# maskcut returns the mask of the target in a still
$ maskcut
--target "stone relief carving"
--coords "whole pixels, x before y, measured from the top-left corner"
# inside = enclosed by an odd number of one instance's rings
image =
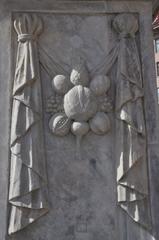
[[[71,72],[70,76],[58,75],[55,76],[52,81],[52,86],[56,93],[55,98],[48,102],[48,107],[52,107],[53,112],[57,112],[51,118],[49,124],[50,129],[52,133],[58,136],[64,136],[68,134],[70,130],[76,136],[77,140],[77,157],[80,158],[80,143],[83,136],[87,134],[89,130],[93,131],[95,134],[102,135],[107,133],[110,129],[110,122],[109,117],[106,112],[109,112],[111,106],[108,100],[101,102],[101,97],[104,97],[104,101],[108,91],[110,87],[110,80],[107,76],[103,75],[95,75],[91,81],[85,62],[80,56],[78,60]],[[63,97],[58,106],[58,95],[62,95]],[[62,108],[61,103],[64,103]],[[57,113],[58,109],[60,112]]]
[[[37,51],[37,39],[42,31],[42,20],[35,15],[24,14],[16,19],[14,22],[14,26],[18,37],[18,44],[16,66],[15,73],[12,96],[13,100],[11,124],[11,138],[10,142],[11,156],[10,177],[9,200],[11,206],[8,233],[12,234],[26,227],[40,217],[48,212],[47,193],[47,180],[44,149],[42,119],[42,110],[41,87],[39,72],[39,63]]]
[[[147,159],[146,152],[146,133],[144,116],[143,83],[140,59],[139,58],[139,54],[136,42],[136,34],[139,28],[137,18],[132,14],[122,13],[124,14],[118,14],[113,21],[112,26],[118,35],[118,39],[114,47],[113,46],[108,55],[103,59],[102,63],[97,66],[92,73],[98,72],[102,72],[107,75],[113,68],[113,67],[117,61],[117,70],[115,83],[115,91],[116,95],[115,97],[116,131],[116,147],[115,151],[116,157],[117,183],[117,191],[118,203],[121,208],[125,210],[132,219],[150,232],[152,226],[149,200],[148,179]]]
[[[116,159],[117,181],[118,205],[128,213],[128,215],[149,231],[151,228],[151,217],[149,203],[148,178],[147,171],[146,144],[146,134],[144,116],[143,93],[143,87],[141,67],[136,41],[136,34],[138,30],[138,19],[132,14],[123,13],[116,16],[112,25],[118,35],[118,39],[115,44],[110,50],[108,54],[95,68],[90,71],[90,78],[86,72],[86,68],[82,66],[85,72],[83,79],[88,78],[82,89],[89,86],[96,98],[108,87],[109,89],[109,81],[104,87],[102,82],[110,72],[114,70],[115,64],[117,67],[115,86],[115,91],[116,95],[114,100],[115,102],[114,106],[116,117]],[[102,128],[99,132],[99,127],[104,126],[104,127],[109,126],[108,122],[104,117],[101,110],[89,121],[89,125],[85,126],[85,132],[87,133],[89,127],[97,134],[102,133]],[[101,109],[105,108],[108,109],[105,111],[111,111],[112,107],[106,99],[105,106],[101,104]],[[76,95],[74,87],[65,95],[72,99],[72,95]],[[66,114],[69,118],[71,113],[67,111],[67,105],[65,102],[64,112],[66,109]],[[86,120],[92,117],[90,112],[90,116],[86,116]],[[73,69],[71,77],[76,73]],[[77,79],[83,74],[77,74]],[[76,79],[70,82],[76,83]],[[96,126],[97,121],[100,126]],[[83,84],[82,80],[79,84]],[[74,126],[75,122],[71,125]]]
[[[97,67],[92,70],[91,75],[92,80],[89,85],[91,90],[96,97],[101,94],[109,85],[109,81],[106,85],[102,86],[103,82],[101,81],[109,74],[116,62],[117,64],[116,83],[115,90],[116,94],[115,99],[116,127],[116,158],[117,180],[118,203],[133,219],[145,228],[149,230],[151,229],[151,220],[149,204],[148,179],[147,170],[146,147],[146,137],[144,116],[143,95],[143,87],[141,69],[140,60],[135,38],[136,33],[138,30],[138,22],[135,16],[131,14],[118,14],[113,21],[113,27],[119,37],[119,38],[115,45],[108,54]],[[67,116],[73,118],[77,121],[78,117],[83,119],[80,110],[77,114],[70,106],[68,99],[73,102],[73,96],[76,96],[80,90],[80,85],[71,89],[69,93],[66,94],[64,102],[64,109]],[[105,114],[101,112],[96,114],[96,116],[89,120],[89,126],[85,127],[85,133],[87,133],[89,127],[97,134],[102,133],[102,128],[99,132],[99,126],[108,127],[109,125],[108,120],[104,118]],[[93,116],[93,114],[90,110],[95,109],[95,101],[91,100],[94,107],[89,107],[88,116],[84,114],[84,120],[87,120]],[[88,85],[89,80],[87,80],[81,90]],[[74,121],[72,126],[79,127]],[[76,99],[72,105],[76,106],[77,101]],[[76,79],[71,81],[76,85]],[[73,70],[71,76],[71,77],[75,74]],[[85,72],[85,78],[89,78]],[[82,74],[77,74],[77,80],[80,75]],[[80,84],[84,84],[81,80]],[[103,130],[104,133],[107,130]],[[98,111],[97,109],[94,113]],[[98,123],[98,128],[96,125]]]
[[[75,65],[71,71],[68,71],[54,61],[53,57],[48,57],[43,47],[39,48],[41,66],[44,68],[52,80],[52,86],[56,93],[48,98],[46,111],[51,114],[49,126],[53,134],[59,136],[65,136],[71,131],[77,138],[77,148],[80,158],[80,142],[82,137],[90,130],[96,134],[100,135],[105,134],[110,130],[110,122],[108,114],[113,108],[107,95],[111,82],[109,73],[117,67],[115,85],[115,94],[114,105],[116,120],[116,150],[117,192],[117,199],[118,203],[128,214],[134,220],[150,231],[151,227],[151,219],[150,215],[146,151],[146,133],[144,116],[143,93],[143,86],[140,60],[136,42],[136,34],[138,30],[138,22],[134,15],[124,13],[116,16],[113,21],[113,27],[118,35],[118,39],[115,45],[110,50],[108,55],[92,70],[88,71],[86,63],[80,59],[80,64]],[[13,104],[11,126],[11,160],[10,183],[9,201],[11,204],[11,209],[9,229],[9,234],[13,233],[25,227],[48,211],[46,182],[47,183],[44,152],[42,125],[42,119],[41,90],[40,82],[36,40],[42,29],[41,20],[34,15],[24,15],[15,21],[15,28],[18,35],[18,42],[17,61],[13,91]],[[27,154],[31,151],[31,155]]]
[[[147,229],[151,230],[151,222],[149,201],[147,160],[146,153],[146,135],[144,115],[143,94],[143,86],[141,68],[140,60],[136,42],[135,35],[138,30],[138,21],[133,15],[127,14],[121,14],[116,17],[113,22],[113,27],[119,35],[119,47],[117,61],[116,97],[115,101],[116,123],[116,156],[117,178],[117,184],[118,202],[123,209],[137,222]]]

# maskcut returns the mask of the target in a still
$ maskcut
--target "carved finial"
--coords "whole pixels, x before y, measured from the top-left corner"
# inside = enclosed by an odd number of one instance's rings
[[[116,16],[113,22],[113,26],[117,33],[119,33],[120,37],[134,37],[136,32],[138,31],[138,23],[137,19],[134,15],[130,14],[122,13],[124,14],[120,14]]]
[[[18,17],[14,22],[14,27],[18,35],[18,41],[21,42],[26,42],[28,40],[34,40],[38,37],[37,36],[41,34],[43,27],[42,20],[35,14],[29,15],[31,14],[23,14],[23,15]]]

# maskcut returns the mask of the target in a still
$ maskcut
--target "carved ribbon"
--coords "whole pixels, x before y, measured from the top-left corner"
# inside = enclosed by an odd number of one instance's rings
[[[13,87],[13,101],[11,127],[11,141],[10,139],[11,153],[10,180],[9,201],[11,205],[8,234],[14,233],[26,227],[40,217],[48,212],[47,193],[47,182],[44,147],[43,137],[42,116],[42,108],[41,85],[39,75],[39,71],[36,39],[42,31],[42,21],[35,15],[29,15],[25,14],[14,21],[14,26],[18,36],[18,45],[16,65],[15,75]]]
[[[115,19],[113,23],[114,28],[119,35],[119,50],[117,60],[116,98],[116,115],[117,119],[116,126],[116,149],[117,171],[117,186],[118,202],[123,209],[137,222],[149,230],[151,229],[150,213],[150,209],[148,195],[149,194],[148,187],[148,174],[146,152],[146,140],[143,99],[143,92],[141,68],[138,51],[135,39],[135,34],[138,29],[138,24],[137,20],[133,15],[127,14],[120,14]]]

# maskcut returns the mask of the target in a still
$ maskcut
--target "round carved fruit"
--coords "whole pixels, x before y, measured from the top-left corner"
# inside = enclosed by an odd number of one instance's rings
[[[96,113],[97,109],[97,104],[96,99],[93,94],[89,88],[83,87],[79,85],[80,86],[76,86],[69,91],[64,97],[64,109],[66,114],[69,119],[72,119],[78,121],[86,121],[88,120]]]
[[[77,136],[83,136],[87,134],[89,130],[89,124],[86,122],[73,122],[71,128],[72,133]]]
[[[113,22],[113,26],[115,30],[119,33],[122,38],[122,36],[125,37],[127,36],[132,37],[130,36],[134,37],[135,33],[138,31],[139,25],[138,27],[138,22],[137,18],[133,15],[128,13],[124,13],[122,14],[118,14],[115,18]]]
[[[102,112],[99,112],[89,121],[91,130],[96,134],[101,135],[103,135],[107,133],[110,129],[110,121],[108,116],[106,116],[108,115]]]
[[[107,76],[103,75],[99,75],[95,76],[92,80],[90,84],[90,88],[92,91],[96,96],[100,96],[104,94],[109,90],[110,86],[110,80]]]
[[[71,73],[70,77],[70,81],[71,81],[73,85],[78,85],[87,86],[89,82],[89,74],[87,69],[85,65],[84,64],[79,66],[74,67]]]
[[[63,95],[68,92],[68,91],[71,87],[71,82],[70,84],[69,78],[65,77],[67,76],[62,75],[58,75],[54,77],[52,81],[52,85],[55,91],[59,94],[63,94]]]
[[[51,118],[49,122],[49,127],[53,134],[54,134],[58,136],[64,136],[68,134],[71,127],[71,122],[64,113],[58,113],[56,114],[52,117]]]

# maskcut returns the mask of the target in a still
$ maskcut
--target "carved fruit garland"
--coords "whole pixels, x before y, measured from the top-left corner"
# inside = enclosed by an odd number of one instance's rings
[[[110,87],[110,80],[107,76],[103,75],[96,75],[90,82],[89,74],[86,65],[84,61],[81,63],[73,67],[72,71],[70,76],[58,75],[55,76],[52,81],[52,87],[56,93],[55,97],[51,96],[48,101],[47,111],[54,113],[49,122],[49,127],[52,133],[57,136],[64,136],[68,134],[70,130],[76,137],[76,150],[78,159],[80,159],[80,148],[82,137],[87,134],[90,130],[98,135],[103,135],[107,133],[110,129],[110,121],[107,112],[110,112],[111,108],[111,104],[107,101],[106,94]],[[57,102],[60,97],[61,101]]]

